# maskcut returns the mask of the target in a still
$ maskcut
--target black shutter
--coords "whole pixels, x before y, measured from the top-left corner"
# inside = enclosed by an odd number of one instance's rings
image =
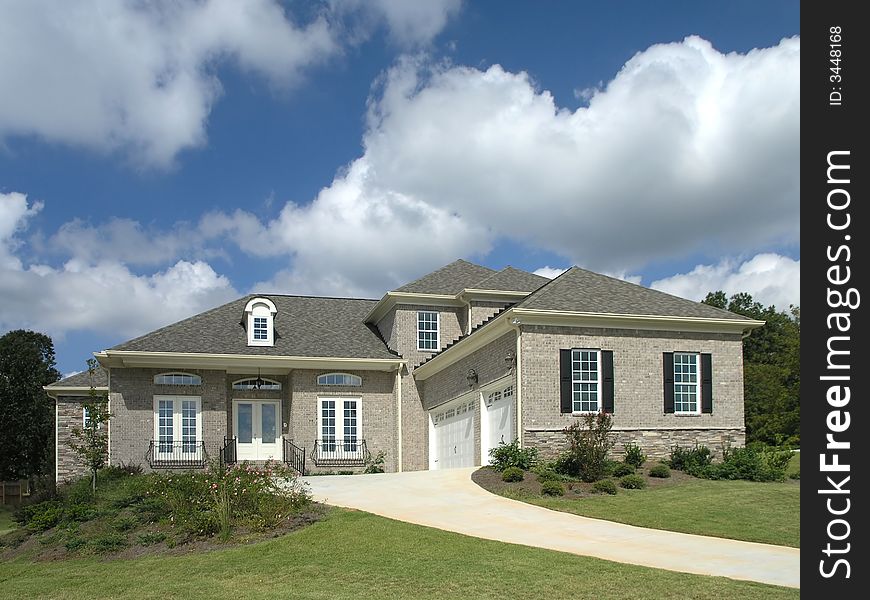
[[[674,413],[674,360],[673,353],[663,353],[663,370],[664,392],[664,413]]]
[[[708,353],[703,353],[700,355],[701,361],[701,409],[702,413],[712,413],[712,356]]]
[[[572,373],[572,351],[569,349],[560,349],[560,405],[561,413],[569,413],[573,412],[573,396]]]
[[[604,413],[614,413],[614,384],[613,361],[613,351],[601,350],[602,381],[603,385],[602,396],[602,407]]]

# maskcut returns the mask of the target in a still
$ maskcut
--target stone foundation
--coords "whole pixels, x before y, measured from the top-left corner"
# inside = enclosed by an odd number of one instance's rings
[[[612,430],[616,442],[611,453],[612,457],[617,459],[622,457],[624,450],[624,444],[632,442],[637,444],[650,459],[668,459],[672,446],[678,446],[689,448],[697,444],[708,446],[716,459],[721,459],[723,446],[742,447],[745,443],[745,429],[632,429],[632,430]],[[524,446],[537,448],[542,459],[552,459],[567,449],[567,439],[562,430],[538,430],[526,429],[524,433]]]

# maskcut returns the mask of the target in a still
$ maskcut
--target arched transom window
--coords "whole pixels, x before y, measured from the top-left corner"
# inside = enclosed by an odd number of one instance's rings
[[[318,376],[317,381],[317,385],[330,386],[362,386],[362,381],[360,376],[344,373],[329,373]]]
[[[257,385],[259,379],[255,378],[247,378],[249,379],[244,379],[233,382],[232,386],[234,390],[252,390],[256,389],[265,390],[280,390],[281,386],[280,382],[268,379],[260,378],[259,380],[260,386]]]
[[[172,372],[170,373],[162,373],[154,376],[154,383],[160,385],[201,385],[202,381],[199,375],[177,372]]]

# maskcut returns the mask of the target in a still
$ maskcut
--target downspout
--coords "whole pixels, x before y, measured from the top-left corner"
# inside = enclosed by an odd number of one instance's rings
[[[55,404],[55,421],[54,425],[55,433],[55,482],[58,483],[59,481],[59,450],[58,445],[59,437],[58,432],[59,428],[58,417],[59,419],[58,398],[54,396]]]
[[[107,430],[107,461],[108,465],[111,465],[111,436],[112,432],[111,419],[111,369],[107,369],[107,410],[110,416],[106,424]]]
[[[512,318],[509,323],[509,326],[516,331],[516,345],[515,362],[516,376],[516,402],[517,436],[520,448],[524,447],[523,430],[523,423],[522,386],[521,376],[522,370],[521,337],[522,333],[520,327],[521,323],[518,319]]]
[[[402,369],[401,363],[397,369],[396,380],[397,414],[398,435],[397,444],[397,461],[398,465],[397,470],[399,473],[403,472],[403,450],[402,427],[402,377],[401,373]]]

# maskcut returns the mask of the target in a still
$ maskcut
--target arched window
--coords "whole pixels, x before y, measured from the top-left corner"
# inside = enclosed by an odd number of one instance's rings
[[[192,374],[176,372],[171,372],[169,373],[162,373],[154,376],[154,383],[160,385],[202,385],[201,376]]]
[[[329,373],[318,376],[317,381],[317,385],[330,386],[362,386],[362,381],[360,376],[344,373]]]
[[[281,386],[280,382],[268,379],[260,378],[259,380],[260,384],[258,388],[257,384],[258,382],[257,378],[248,378],[233,382],[232,387],[235,390],[252,390],[256,389],[263,390],[280,390]]]
[[[248,302],[245,308],[247,328],[248,346],[274,346],[274,316],[277,312],[276,306],[271,300],[261,297],[252,299]]]

